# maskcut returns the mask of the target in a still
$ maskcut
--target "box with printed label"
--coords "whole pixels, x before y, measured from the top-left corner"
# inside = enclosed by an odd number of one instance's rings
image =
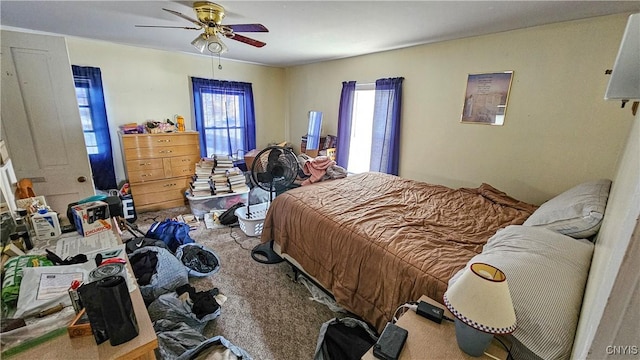
[[[100,201],[91,202],[80,204],[73,206],[74,223],[79,234],[86,236],[93,235],[93,234],[112,229],[109,211],[109,206],[106,202]]]

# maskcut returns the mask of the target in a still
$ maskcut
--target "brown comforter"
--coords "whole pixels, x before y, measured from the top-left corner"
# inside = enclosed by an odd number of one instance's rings
[[[337,303],[375,326],[381,331],[399,305],[419,298],[423,294],[441,302],[449,280],[471,257],[481,252],[482,247],[497,230],[511,224],[522,224],[537,207],[516,200],[486,184],[474,189],[455,189],[414,181],[380,173],[365,173],[342,179],[323,182],[290,190],[276,197],[267,214],[262,235],[262,242],[274,240],[281,246],[282,252],[294,258],[304,270],[334,295]]]

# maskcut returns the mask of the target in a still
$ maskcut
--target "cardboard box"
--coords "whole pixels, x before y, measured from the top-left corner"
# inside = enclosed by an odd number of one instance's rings
[[[253,162],[255,159],[255,158],[261,150],[253,149],[245,154],[244,157],[245,162],[248,171],[251,171]]]
[[[86,313],[86,309],[83,308],[77,315],[72,322],[67,328],[68,334],[70,338],[73,338],[85,336],[92,336],[92,329],[88,317]]]
[[[100,201],[94,201],[76,205],[72,207],[74,219],[74,223],[79,234],[87,236],[104,231],[111,230],[112,228],[109,210],[109,206],[106,202]]]

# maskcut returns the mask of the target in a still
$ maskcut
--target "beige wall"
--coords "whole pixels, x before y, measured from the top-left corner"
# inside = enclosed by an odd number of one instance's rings
[[[628,15],[623,14],[532,28],[421,46],[340,60],[287,68],[287,83],[289,99],[289,140],[298,146],[300,137],[306,133],[308,110],[324,111],[323,134],[336,134],[338,107],[342,81],[374,82],[377,78],[404,76],[400,164],[400,176],[451,186],[477,186],[485,181],[519,199],[538,204],[584,180],[614,177],[616,160],[620,154],[633,119],[629,111],[620,110],[618,102],[605,102],[603,98],[608,79],[603,70],[612,67]],[[468,73],[514,70],[514,77],[504,126],[491,126],[459,123]]]
[[[640,216],[640,114],[639,112],[628,136],[625,150],[620,159],[608,202],[604,220],[596,240],[596,245],[584,298],[582,313],[574,346],[574,357],[580,359],[587,358],[588,351],[592,351],[596,358],[602,358],[606,353],[606,346],[613,345],[623,346],[628,345],[640,346],[637,341],[639,335],[640,323],[633,324],[634,328],[628,333],[621,333],[617,336],[617,331],[624,330],[619,328],[627,316],[620,316],[619,311],[638,311],[630,303],[628,309],[617,309],[617,314],[609,312],[609,317],[603,317],[604,311],[610,306],[611,299],[623,298],[624,302],[628,302],[634,287],[632,280],[625,284],[618,284],[617,289],[623,288],[625,292],[611,293],[617,277],[621,281],[636,278],[636,287],[639,267],[637,262],[633,265],[626,268],[631,274],[617,273],[626,257],[637,260],[638,253],[630,254],[628,249],[632,248],[629,241],[638,241],[638,235],[632,240],[632,235]],[[595,336],[594,348],[590,350],[590,346]],[[631,339],[637,342],[625,341],[620,339]],[[630,317],[639,315],[630,313]]]
[[[175,114],[184,115],[188,129],[194,129],[190,76],[212,78],[212,63],[209,57],[139,48],[104,42],[73,38],[67,38],[68,47],[71,64],[75,65],[99,67],[101,69],[108,119],[110,125],[117,180],[125,179],[120,148],[116,132],[119,125],[132,122],[143,123],[148,120],[156,120],[173,119]],[[218,58],[214,58],[214,79],[252,82],[256,120],[257,146],[262,147],[271,142],[282,141],[285,137],[284,123],[285,105],[284,70],[280,68],[268,67],[222,60],[223,70],[218,69]]]

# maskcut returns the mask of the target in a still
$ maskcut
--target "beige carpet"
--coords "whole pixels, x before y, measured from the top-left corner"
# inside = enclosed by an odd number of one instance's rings
[[[220,271],[207,278],[191,278],[190,283],[199,290],[208,290],[216,286],[229,299],[221,306],[221,316],[210,322],[205,330],[205,336],[222,335],[235,345],[245,349],[255,360],[293,360],[312,359],[314,353],[320,327],[325,321],[340,315],[331,311],[324,305],[310,299],[310,293],[303,284],[292,281],[292,273],[289,265],[285,262],[273,265],[260,264],[250,257],[250,250],[259,243],[258,238],[248,237],[238,227],[207,230],[202,221],[199,228],[190,232],[190,236],[197,242],[213,250],[219,256],[221,265]],[[138,214],[137,224],[144,232],[155,218],[159,220],[189,213],[189,207],[181,207],[168,210]],[[124,238],[132,237],[125,234]]]

